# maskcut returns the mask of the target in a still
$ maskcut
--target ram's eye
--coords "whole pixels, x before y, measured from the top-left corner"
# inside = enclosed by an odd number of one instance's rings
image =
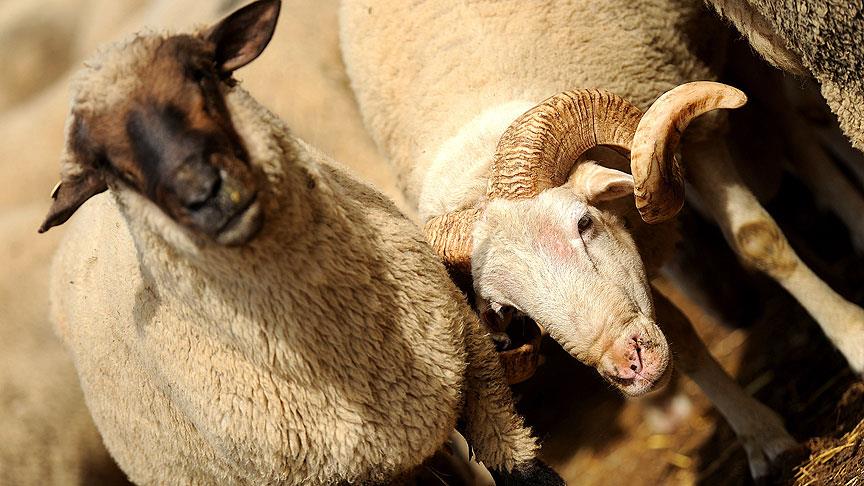
[[[590,215],[586,213],[579,220],[577,224],[577,230],[581,233],[589,229],[593,225],[593,221]]]

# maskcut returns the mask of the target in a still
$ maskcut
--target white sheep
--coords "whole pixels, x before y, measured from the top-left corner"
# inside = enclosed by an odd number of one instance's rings
[[[142,34],[110,47],[88,63],[75,80],[60,184],[41,232],[64,222],[77,211],[54,261],[51,283],[52,314],[61,337],[73,356],[88,406],[111,454],[136,483],[250,483],[323,484],[385,481],[410,471],[435,452],[453,431],[459,411],[464,409],[465,431],[478,459],[510,480],[561,482],[534,458],[536,443],[515,412],[494,349],[420,233],[380,194],[348,178],[312,147],[293,137],[283,123],[237,86],[230,74],[258,56],[270,40],[279,11],[279,0],[261,0],[235,12],[213,27],[186,35]]]
[[[683,203],[683,173],[666,154],[652,152],[654,142],[682,129],[693,113],[683,117],[675,110],[698,110],[707,86],[657,102],[655,110],[673,109],[648,117],[662,123],[644,126],[642,140],[632,140],[642,112],[609,91],[645,107],[660,94],[681,83],[715,76],[709,61],[699,56],[712,50],[715,32],[704,26],[708,11],[699,4],[668,0],[646,1],[439,2],[419,5],[387,0],[358,0],[344,3],[341,13],[342,46],[348,72],[368,128],[397,169],[409,198],[415,202],[432,244],[452,268],[472,271],[474,291],[494,309],[513,307],[535,319],[572,355],[592,366],[626,393],[636,395],[658,387],[668,371],[666,341],[655,323],[654,314],[676,348],[677,362],[702,388],[733,427],[746,448],[754,476],[766,475],[769,462],[795,445],[778,416],[745,394],[710,356],[681,315],[648,285],[674,242],[673,226],[644,226],[624,196],[635,193],[642,216],[653,223],[672,217]],[[742,261],[771,275],[804,305],[858,373],[864,371],[864,312],[831,290],[798,258],[773,220],[739,178],[720,132],[723,117],[713,117],[683,145],[689,178],[706,210],[716,219]],[[607,152],[590,151],[589,157],[604,162],[574,164],[587,148],[608,144],[626,155],[632,146],[635,183],[628,173],[628,161]],[[717,94],[709,84],[708,104],[731,107],[744,103],[742,93],[723,88]],[[560,91],[600,86],[610,92],[578,90],[548,97]]]

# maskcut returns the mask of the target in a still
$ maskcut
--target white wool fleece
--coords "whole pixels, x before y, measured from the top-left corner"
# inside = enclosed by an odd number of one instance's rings
[[[344,61],[367,126],[382,151],[391,158],[411,203],[420,205],[421,218],[425,220],[449,207],[474,206],[478,191],[466,189],[466,183],[453,184],[451,179],[477,178],[486,173],[498,139],[514,116],[508,120],[501,117],[519,103],[535,104],[561,91],[582,88],[602,88],[616,93],[644,109],[662,93],[684,82],[713,78],[710,64],[723,58],[725,39],[709,26],[716,21],[699,0],[543,0],[527,2],[519,0],[407,2],[400,0],[345,0],[340,11],[340,29]],[[471,133],[492,139],[483,145],[487,153],[478,154]],[[461,141],[466,143],[461,151],[453,144]],[[485,120],[489,127],[477,126]]]
[[[226,102],[254,165],[262,169],[268,180],[259,196],[265,204],[265,224],[260,234],[244,247],[230,248],[197,244],[151,203],[129,190],[117,189],[93,198],[74,215],[54,263],[51,284],[52,314],[58,331],[74,359],[89,408],[111,454],[133,482],[144,484],[331,484],[340,482],[384,481],[424,461],[444,442],[463,409],[467,437],[486,466],[508,468],[534,458],[536,443],[516,413],[492,344],[417,228],[380,194],[348,178],[321,154],[291,136],[283,124],[239,87],[227,89]],[[161,41],[140,37],[120,49],[107,50],[73,88],[73,103],[81,106],[128,95],[124,70]]]

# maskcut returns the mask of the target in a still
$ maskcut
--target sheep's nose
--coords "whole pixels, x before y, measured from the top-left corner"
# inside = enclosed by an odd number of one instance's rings
[[[188,159],[177,171],[175,175],[175,186],[177,196],[184,207],[191,211],[196,211],[200,209],[212,198],[218,193],[222,181],[218,171],[215,167],[204,162],[199,157]]]
[[[630,375],[635,376],[640,374],[643,368],[642,354],[642,350],[637,337],[631,337],[630,351],[626,354],[626,358],[628,361],[627,368]]]
[[[635,335],[630,337],[626,343],[618,348],[618,351],[612,359],[612,365],[617,378],[628,380],[633,379],[641,373],[644,366],[643,362],[642,349],[638,336]]]

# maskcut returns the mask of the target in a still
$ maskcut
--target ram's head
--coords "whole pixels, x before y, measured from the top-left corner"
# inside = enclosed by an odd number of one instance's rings
[[[683,205],[684,180],[674,151],[685,128],[692,119],[710,109],[739,107],[747,100],[739,90],[718,83],[698,82],[679,86],[658,99],[645,115],[632,104],[608,92],[595,90],[571,91],[552,96],[514,121],[501,137],[492,166],[486,198],[482,205],[432,218],[425,226],[428,240],[452,270],[471,273],[475,292],[486,310],[487,321],[514,311],[529,316],[576,358],[593,367],[628,396],[642,395],[664,384],[671,371],[669,347],[655,319],[651,290],[640,253],[616,205],[632,194],[643,220],[656,224],[674,217]],[[585,151],[602,145],[631,158],[630,174],[584,160]],[[519,349],[519,354],[526,354],[528,344]]]

